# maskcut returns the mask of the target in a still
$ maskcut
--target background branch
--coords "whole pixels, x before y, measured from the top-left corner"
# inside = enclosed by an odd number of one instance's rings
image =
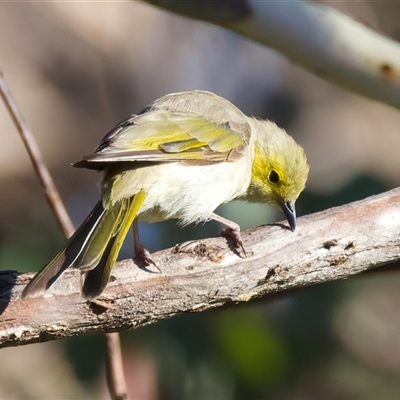
[[[397,42],[377,33],[343,14],[327,6],[309,1],[275,2],[250,0],[228,1],[189,0],[183,3],[170,0],[145,0],[149,3],[187,17],[203,20],[226,28],[276,50],[296,64],[325,79],[354,92],[372,99],[381,101],[400,109],[400,44]]]
[[[305,286],[344,278],[400,259],[400,187],[391,191],[359,201],[300,218],[296,232],[292,233],[279,224],[247,230],[243,234],[244,244],[249,257],[242,259],[226,246],[224,239],[216,238],[186,243],[175,248],[154,253],[154,260],[163,272],[159,273],[139,268],[130,260],[119,262],[113,271],[114,279],[99,300],[91,303],[82,301],[79,291],[79,271],[69,271],[49,290],[44,298],[20,300],[20,295],[29,275],[3,271],[0,281],[0,347],[12,346],[104,331],[108,332],[136,328],[184,312],[202,311],[231,303],[238,303]]]

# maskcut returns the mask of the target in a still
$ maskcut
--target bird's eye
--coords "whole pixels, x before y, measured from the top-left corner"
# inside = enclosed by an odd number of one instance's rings
[[[271,170],[270,174],[269,175],[269,180],[273,183],[278,183],[280,179],[279,175],[278,174],[275,170]]]

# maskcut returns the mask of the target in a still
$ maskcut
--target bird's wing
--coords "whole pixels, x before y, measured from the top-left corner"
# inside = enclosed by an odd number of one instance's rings
[[[243,113],[225,99],[208,92],[193,91],[165,96],[146,107],[139,115],[134,115],[119,124],[105,136],[93,154],[86,157],[74,166],[81,167],[100,169],[110,163],[139,161],[152,163],[171,162],[181,162],[198,164],[212,162],[233,161],[241,157],[243,150],[250,140],[250,127]]]

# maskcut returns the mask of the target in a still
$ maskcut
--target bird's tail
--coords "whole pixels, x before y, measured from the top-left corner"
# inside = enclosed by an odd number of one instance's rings
[[[92,211],[70,239],[62,250],[39,272],[34,277],[24,290],[21,298],[37,297],[43,294],[47,289],[51,287],[67,268],[72,267],[79,268],[85,275],[82,292],[84,298],[91,299],[100,295],[108,283],[112,268],[115,263],[124,240],[146,197],[146,193],[142,191],[132,197],[124,199],[107,209],[104,208],[100,200]]]

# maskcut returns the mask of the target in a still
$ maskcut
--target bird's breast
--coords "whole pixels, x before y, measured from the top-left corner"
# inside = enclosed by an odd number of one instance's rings
[[[249,186],[251,177],[251,157],[241,159],[234,162],[211,163],[204,165],[184,165],[180,163],[167,163],[140,168],[123,172],[113,179],[111,184],[103,185],[109,193],[103,193],[103,197],[109,198],[114,203],[120,199],[133,196],[141,190],[146,192],[147,196],[139,213],[139,220],[147,222],[156,222],[177,217],[183,224],[205,221],[218,206],[244,194]]]

